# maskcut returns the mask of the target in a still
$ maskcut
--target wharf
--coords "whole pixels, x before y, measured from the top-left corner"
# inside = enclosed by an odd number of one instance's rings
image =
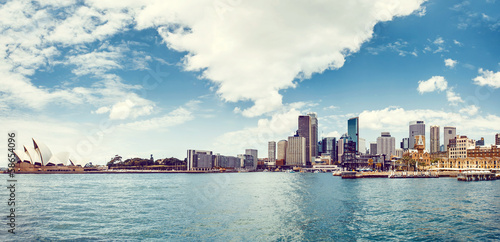
[[[498,175],[497,177],[496,174],[489,171],[465,171],[458,174],[457,179],[459,181],[479,181],[494,180],[498,179]]]

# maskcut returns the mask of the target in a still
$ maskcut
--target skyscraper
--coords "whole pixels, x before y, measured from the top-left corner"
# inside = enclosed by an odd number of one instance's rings
[[[296,136],[289,136],[288,139],[287,149],[286,156],[286,164],[288,165],[301,166],[305,166],[306,164],[306,140],[304,137]]]
[[[372,143],[374,142],[370,143],[370,155],[376,155],[377,153],[377,143]]]
[[[337,143],[337,161],[341,162],[342,161],[342,157],[344,152],[344,145],[348,138],[347,134],[343,134],[340,138]]]
[[[415,141],[415,136],[417,135],[421,135],[425,136],[425,122],[423,121],[411,121],[409,124],[409,149],[414,149]]]
[[[382,132],[380,137],[377,138],[377,154],[381,155],[385,155],[385,160],[391,160],[391,155],[396,155],[395,150],[395,137],[391,137],[390,132]]]
[[[359,117],[355,117],[348,120],[348,137],[350,141],[355,142],[355,149],[357,153],[359,150]]]
[[[440,127],[436,125],[434,125],[430,127],[430,150],[431,154],[439,152],[440,144]]]
[[[448,150],[449,142],[450,139],[454,139],[456,136],[456,127],[444,127],[444,151],[446,151]]]
[[[495,145],[500,145],[500,133],[497,133],[495,136]]]
[[[334,137],[324,137],[322,141],[322,146],[323,154],[327,154],[330,155],[331,159],[335,161],[338,159],[335,157],[337,152],[336,153],[337,148],[336,143],[336,138]]]
[[[404,150],[405,151],[409,149],[409,138],[403,138],[401,142],[400,148]]]
[[[297,133],[299,137],[304,137],[306,141],[306,161],[308,165],[312,161],[317,155],[318,151],[317,147],[318,141],[318,126],[317,117],[315,113],[310,113],[307,115],[300,115],[298,119],[298,128]]]
[[[258,156],[258,151],[255,149],[246,149],[245,152],[246,155],[250,155],[253,156],[253,163],[254,161],[253,168],[255,169],[257,168]]]
[[[274,141],[269,141],[268,144],[268,161],[271,162],[276,162],[276,142]]]
[[[285,161],[286,159],[287,142],[286,140],[282,140],[278,142],[277,147],[277,160],[281,161]]]
[[[359,138],[358,151],[361,154],[366,154],[366,140],[363,138]]]
[[[310,146],[311,144],[310,153],[311,157],[315,157],[314,158],[318,156],[318,123],[317,114],[315,113],[308,113],[308,116],[310,116],[311,124],[311,129]]]

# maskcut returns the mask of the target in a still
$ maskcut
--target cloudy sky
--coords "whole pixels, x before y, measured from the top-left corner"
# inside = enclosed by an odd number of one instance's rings
[[[43,142],[55,153],[67,151],[80,163],[105,164],[115,153],[125,157],[170,157],[185,158],[187,149],[206,149],[228,155],[243,153],[245,148],[259,148],[259,157],[267,157],[267,141],[285,139],[297,129],[297,116],[309,112],[318,113],[320,136],[339,136],[346,131],[347,118],[360,116],[360,136],[373,143],[382,131],[389,131],[399,141],[408,135],[408,121],[425,120],[428,133],[430,125],[457,126],[457,132],[475,139],[484,137],[487,143],[493,143],[493,135],[500,131],[500,4],[492,0],[464,1],[381,0],[337,1],[255,1],[233,0],[189,1],[132,1],[128,0],[114,1],[93,0],[87,1],[15,1],[0,2],[0,125],[4,138],[0,155],[6,156],[8,131],[18,132],[18,146],[31,144],[32,137]],[[6,166],[6,160],[2,159],[0,166]]]

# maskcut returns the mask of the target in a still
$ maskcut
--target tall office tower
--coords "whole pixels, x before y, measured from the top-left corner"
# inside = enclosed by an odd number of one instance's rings
[[[344,152],[344,144],[348,139],[348,138],[347,134],[343,134],[339,139],[337,143],[337,161],[341,162],[342,160],[342,156]]]
[[[415,141],[415,136],[417,135],[421,135],[425,136],[425,122],[423,121],[411,121],[409,124],[409,149],[414,149]]]
[[[377,138],[377,154],[381,155],[385,155],[385,160],[391,160],[391,155],[396,155],[395,150],[395,137],[391,137],[390,132],[382,132],[380,137]]]
[[[495,145],[500,145],[500,133],[497,133],[495,136]]]
[[[288,143],[286,140],[282,140],[278,142],[277,147],[277,160],[281,161],[285,161],[286,159],[287,142]]]
[[[255,149],[246,149],[245,152],[246,155],[250,155],[253,156],[253,162],[254,160],[253,168],[255,169],[257,168],[258,158],[258,151]]]
[[[401,142],[400,148],[401,148],[405,151],[409,149],[409,138],[403,138]]]
[[[446,151],[448,150],[449,142],[450,139],[454,139],[456,136],[456,127],[444,127],[444,151]]]
[[[358,150],[360,154],[366,154],[366,140],[363,138],[359,138]]]
[[[431,154],[439,152],[440,144],[440,127],[436,125],[434,125],[430,127],[430,148]]]
[[[317,114],[315,113],[308,113],[308,116],[310,116],[311,126],[311,131],[310,146],[311,144],[310,153],[311,157],[315,157],[310,159],[312,160],[313,162],[314,158],[318,156],[318,123]]]
[[[336,138],[334,137],[324,137],[322,141],[322,147],[323,153],[321,154],[326,154],[330,155],[331,159],[335,161],[336,161],[336,152],[337,147],[336,146]]]
[[[377,143],[370,143],[370,155],[376,155],[377,153]]]
[[[212,151],[200,150],[187,150],[187,170],[194,170],[192,169],[198,167],[198,155],[212,155]]]
[[[269,141],[268,144],[268,161],[271,162],[276,162],[276,142],[274,141]]]
[[[319,140],[318,143],[318,155],[322,155],[320,154],[324,153],[323,146],[323,140]]]
[[[286,163],[287,165],[296,166],[305,166],[306,164],[306,140],[304,137],[296,136],[289,136],[288,139],[287,149],[286,156]]]
[[[359,150],[359,117],[355,117],[348,120],[348,136],[350,141],[355,142],[355,149],[357,153]]]

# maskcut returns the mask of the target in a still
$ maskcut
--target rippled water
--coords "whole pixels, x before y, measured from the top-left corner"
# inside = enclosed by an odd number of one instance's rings
[[[16,208],[17,223],[15,235],[7,234],[7,226],[3,223],[0,240],[56,240],[60,239],[79,240],[170,240],[267,241],[340,240],[344,241],[363,240],[440,240],[477,241],[500,240],[500,181],[460,182],[452,178],[426,179],[367,179],[343,180],[330,174],[246,173],[226,174],[105,174],[17,175]],[[1,214],[7,215],[7,190],[2,188]]]

